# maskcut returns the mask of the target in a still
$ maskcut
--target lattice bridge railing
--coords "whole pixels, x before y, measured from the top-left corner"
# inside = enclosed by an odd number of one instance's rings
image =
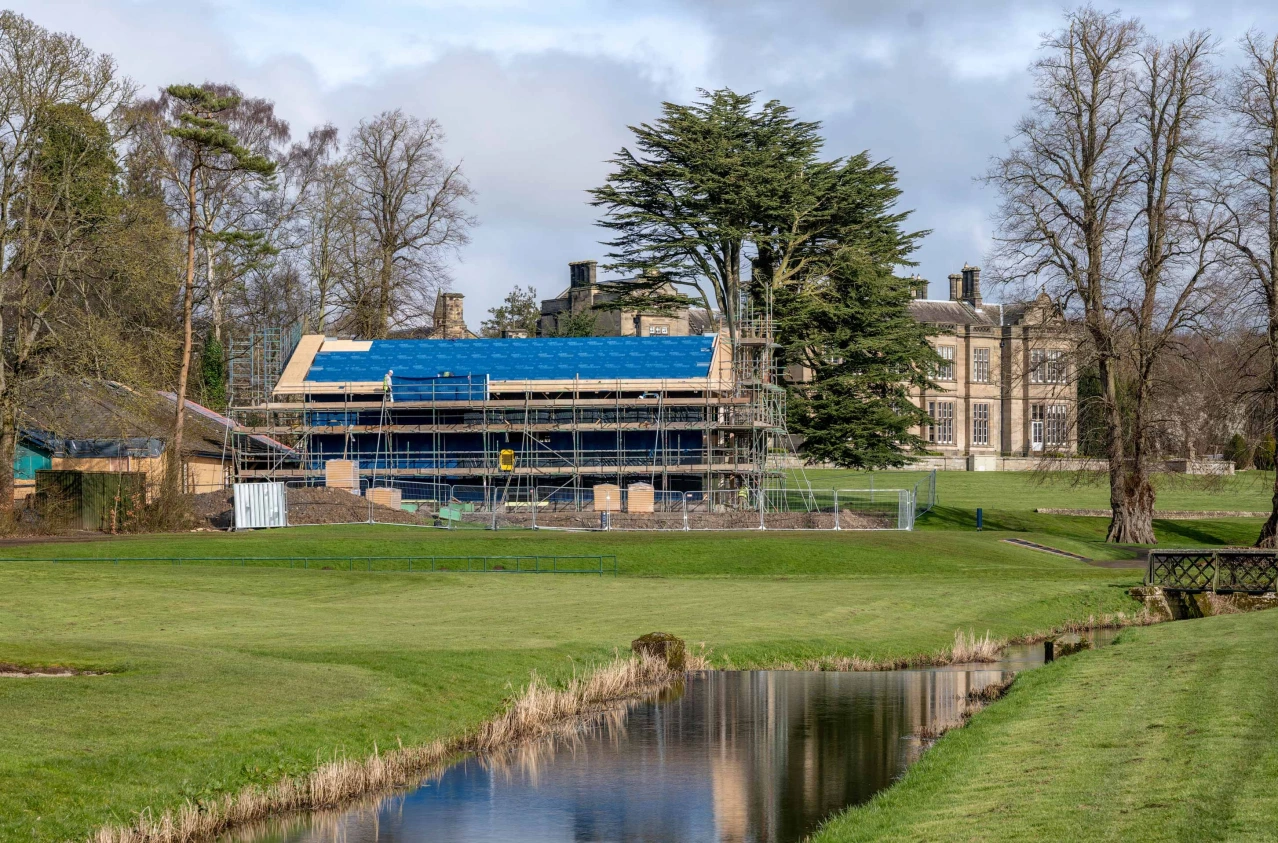
[[[1159,550],[1150,552],[1147,569],[1146,584],[1183,591],[1200,592],[1207,591],[1225,593],[1238,592],[1256,594],[1275,591],[1278,587],[1278,551],[1244,549],[1230,550]]]

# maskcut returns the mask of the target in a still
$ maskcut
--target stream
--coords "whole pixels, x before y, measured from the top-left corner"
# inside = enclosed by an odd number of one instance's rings
[[[898,778],[925,748],[920,733],[959,723],[968,695],[1043,663],[1043,645],[1010,646],[999,662],[921,669],[845,673],[790,671],[713,671],[690,674],[683,687],[611,714],[570,737],[550,740],[495,757],[468,757],[410,791],[370,801],[341,812],[297,816],[223,837],[223,843],[578,843],[587,841],[745,843],[792,843],[803,840],[829,816],[867,800]],[[1112,641],[1113,633],[1099,633],[1096,644]]]

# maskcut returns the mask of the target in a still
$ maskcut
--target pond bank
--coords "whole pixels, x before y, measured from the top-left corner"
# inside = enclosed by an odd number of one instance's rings
[[[1278,612],[1257,612],[1132,629],[1115,645],[1075,656],[1022,675],[1002,700],[938,743],[893,787],[827,823],[813,843],[853,843],[859,841],[1044,839],[1052,841],[1206,839],[1268,839],[1278,808],[1278,725]]]

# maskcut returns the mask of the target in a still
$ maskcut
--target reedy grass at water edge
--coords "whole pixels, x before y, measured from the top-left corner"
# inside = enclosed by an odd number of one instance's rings
[[[439,771],[452,760],[467,753],[489,753],[530,742],[576,726],[581,720],[604,712],[617,704],[666,689],[685,675],[669,669],[663,660],[645,655],[632,655],[619,658],[585,675],[574,675],[563,688],[552,688],[535,673],[501,713],[468,734],[449,740],[438,740],[420,747],[400,747],[385,753],[374,750],[366,759],[335,758],[300,777],[286,777],[266,787],[252,785],[209,801],[183,803],[180,807],[155,815],[145,810],[131,826],[106,826],[91,837],[91,843],[194,843],[212,838],[231,829],[290,813],[334,808],[357,798],[403,787]]]

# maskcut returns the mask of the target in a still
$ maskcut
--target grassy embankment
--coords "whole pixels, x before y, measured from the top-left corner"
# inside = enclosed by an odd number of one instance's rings
[[[1010,546],[999,532],[956,531],[941,508],[920,533],[674,534],[453,533],[392,527],[302,528],[271,533],[140,537],[80,544],[3,546],[0,555],[28,557],[195,556],[617,554],[622,577],[416,576],[314,571],[23,562],[0,565],[0,661],[105,668],[112,676],[0,681],[6,740],[0,743],[0,839],[61,840],[83,836],[105,821],[124,821],[144,807],[160,808],[305,770],[337,751],[360,756],[376,745],[419,744],[469,728],[498,711],[504,698],[534,670],[559,681],[583,664],[605,660],[637,634],[660,628],[712,646],[719,664],[760,665],[837,653],[886,658],[940,650],[960,627],[1009,637],[1132,606],[1125,593],[1140,572],[1107,570]],[[1102,546],[1103,519],[1046,519],[1024,510],[1034,492],[1006,496],[1007,511],[1026,518],[1034,536],[1096,556],[1124,552]],[[1257,523],[1194,522],[1202,542],[1246,541]],[[1210,509],[1251,508],[1237,489],[1211,501]],[[1185,521],[1158,525],[1165,540],[1182,542]],[[942,475],[942,505],[962,512],[961,499],[946,490],[951,475]]]
[[[1007,697],[984,710],[965,728],[948,733],[897,785],[829,823],[813,842],[1027,840],[1076,841],[1254,841],[1278,839],[1278,637],[1278,610],[1128,630],[1115,645],[1069,658],[1019,677]]]

